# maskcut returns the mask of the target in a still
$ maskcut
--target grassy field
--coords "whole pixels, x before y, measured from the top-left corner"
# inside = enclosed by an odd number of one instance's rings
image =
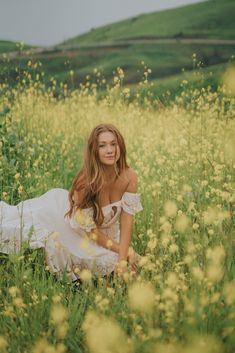
[[[124,71],[124,77],[122,81],[122,86],[134,92],[138,91],[140,81],[145,82],[147,77],[148,85],[144,84],[144,95],[147,88],[150,95],[156,98],[156,96],[162,99],[171,92],[171,100],[182,91],[181,84],[183,80],[188,80],[196,87],[204,87],[210,85],[214,91],[220,85],[222,77],[226,69],[234,63],[233,54],[233,47],[206,47],[202,53],[197,54],[197,48],[189,48],[189,46],[182,45],[177,47],[164,45],[146,50],[144,55],[140,55],[144,50],[141,46],[120,51],[114,50],[107,50],[106,55],[103,50],[92,51],[93,53],[87,61],[87,52],[78,51],[72,56],[53,54],[46,54],[39,57],[20,57],[16,59],[2,59],[0,65],[2,67],[0,77],[2,82],[6,82],[14,87],[25,77],[29,74],[35,79],[38,74],[47,87],[51,87],[54,80],[57,81],[57,90],[54,94],[59,94],[60,89],[64,84],[73,89],[78,88],[82,85],[89,85],[91,82],[96,85],[101,95],[105,95],[107,91],[114,83],[114,78],[116,74],[116,68],[119,67]]]
[[[130,274],[123,279],[96,279],[88,272],[81,271],[82,283],[71,284],[66,278],[66,273],[60,281],[51,275],[44,263],[43,252],[39,250],[30,252],[23,247],[21,253],[7,257],[1,254],[0,277],[0,352],[24,353],[84,352],[99,353],[109,352],[178,353],[233,353],[235,342],[235,266],[234,262],[235,208],[235,154],[234,85],[230,81],[214,93],[205,88],[189,91],[187,84],[175,100],[167,107],[160,105],[158,100],[152,102],[147,95],[142,103],[136,96],[132,103],[128,101],[128,91],[122,87],[123,71],[118,69],[114,85],[104,99],[97,99],[97,87],[91,83],[89,88],[71,91],[64,85],[61,96],[55,97],[57,82],[53,82],[51,88],[46,90],[39,78],[34,80],[23,78],[18,87],[12,88],[5,83],[1,84],[0,115],[1,154],[0,159],[0,199],[15,205],[21,200],[37,196],[54,187],[69,188],[73,178],[81,166],[84,143],[91,129],[100,122],[112,122],[119,128],[126,141],[128,162],[138,173],[138,190],[144,210],[136,215],[132,246],[143,256],[136,281]],[[228,78],[234,77],[232,70]]]

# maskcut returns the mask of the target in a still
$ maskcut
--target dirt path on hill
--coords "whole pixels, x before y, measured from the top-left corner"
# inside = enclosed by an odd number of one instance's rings
[[[6,56],[11,59],[24,57],[37,56],[49,57],[70,56],[75,56],[77,50],[82,49],[117,48],[124,48],[136,44],[146,45],[161,44],[185,44],[192,45],[190,44],[211,45],[235,45],[235,39],[216,39],[194,38],[145,38],[143,39],[130,39],[121,41],[111,42],[104,42],[87,44],[75,45],[66,45],[58,47],[54,46],[50,47],[40,47],[35,49],[27,50],[21,52],[15,51],[0,55],[0,59]]]

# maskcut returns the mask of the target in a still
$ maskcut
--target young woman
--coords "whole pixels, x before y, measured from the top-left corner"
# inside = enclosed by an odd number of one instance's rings
[[[21,247],[22,241],[26,240],[31,249],[36,249],[41,247],[45,249],[45,259],[50,271],[60,276],[65,270],[73,281],[79,278],[79,272],[83,269],[89,269],[94,275],[108,275],[114,271],[119,274],[128,269],[125,265],[129,262],[129,268],[136,271],[139,255],[134,251],[130,252],[130,245],[133,229],[133,215],[143,209],[137,189],[137,173],[126,163],[126,149],[124,140],[118,129],[113,124],[100,124],[93,129],[88,139],[85,151],[83,166],[75,178],[69,191],[58,188],[52,189],[39,197],[23,201],[14,207],[2,201],[0,203],[0,252],[7,253],[18,252]]]

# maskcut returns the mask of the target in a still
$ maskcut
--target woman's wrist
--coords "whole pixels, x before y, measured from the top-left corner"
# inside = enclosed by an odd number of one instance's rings
[[[119,255],[120,260],[124,260],[129,261],[130,257],[134,255],[135,253],[134,249],[130,246],[126,251],[122,251],[120,248]]]
[[[128,257],[123,254],[120,254],[119,252],[118,261],[118,265],[119,267],[123,267],[123,268],[127,266],[128,262]]]
[[[111,239],[108,239],[106,242],[106,247],[107,249],[116,253],[119,254],[120,249],[119,248],[119,243],[118,243],[115,241]]]
[[[120,244],[112,239],[107,235],[98,229],[94,230],[96,231],[91,232],[91,234],[90,238],[94,241],[99,245],[105,248],[118,254],[119,254],[120,250]]]
[[[119,256],[118,257],[120,261],[123,260],[127,260],[128,255],[127,254],[127,253],[119,251]]]

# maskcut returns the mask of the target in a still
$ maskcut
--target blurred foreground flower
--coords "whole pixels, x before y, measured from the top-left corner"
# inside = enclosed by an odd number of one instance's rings
[[[93,353],[108,353],[112,352],[119,353],[129,353],[133,351],[131,341],[117,323],[112,319],[98,314],[93,311],[89,311],[86,315],[85,319],[83,323],[82,328],[85,332],[87,345],[89,349]]]
[[[66,309],[62,304],[58,303],[55,304],[54,303],[51,309],[51,319],[53,323],[53,324],[58,325],[65,321],[68,317],[68,313]]]
[[[178,232],[182,232],[182,233],[186,231],[189,228],[190,222],[189,218],[184,214],[177,216],[175,224],[175,228]]]
[[[79,275],[82,281],[86,282],[90,282],[92,278],[92,274],[91,274],[90,270],[86,269],[83,269],[80,274],[81,275]]]
[[[32,349],[32,353],[64,353],[67,351],[65,345],[62,343],[57,343],[59,344],[55,347],[48,342],[45,338],[41,338],[37,340]]]
[[[130,304],[131,309],[138,311],[142,313],[151,313],[154,307],[155,299],[155,292],[154,288],[151,284],[151,283],[146,282],[141,282],[139,283],[135,283],[130,286],[128,292],[129,306]]]
[[[225,301],[226,301],[228,305],[233,305],[231,304],[235,303],[235,282],[228,282],[224,284],[223,292],[225,297]]]
[[[6,339],[2,336],[0,336],[0,352],[2,352],[6,351],[6,349],[8,345],[8,343]]]
[[[187,353],[196,353],[200,352],[207,353],[223,353],[224,351],[222,345],[219,340],[215,337],[211,335],[195,335],[192,337],[188,337],[188,343],[182,352]]]
[[[223,77],[223,82],[225,86],[228,93],[231,94],[235,95],[235,68],[229,68],[225,73]]]
[[[209,280],[213,281],[211,282],[216,282],[221,280],[223,276],[224,273],[223,268],[223,264],[225,256],[226,255],[225,250],[223,246],[217,246],[212,249],[210,248],[207,249],[206,256],[208,261],[207,265],[206,274]]]
[[[164,211],[166,216],[169,217],[175,217],[177,213],[177,205],[172,201],[167,201],[164,205]]]

